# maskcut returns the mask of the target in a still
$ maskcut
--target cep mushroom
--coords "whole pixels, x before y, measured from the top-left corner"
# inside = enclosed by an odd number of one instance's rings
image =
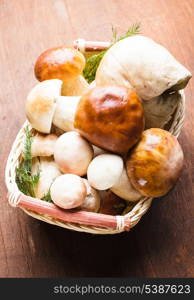
[[[94,212],[98,212],[100,207],[100,197],[98,191],[91,187],[88,181],[89,180],[83,179],[86,186],[87,193],[86,198],[85,198],[83,203],[80,208],[85,211]]]
[[[123,168],[123,171],[117,182],[111,187],[111,191],[118,196],[128,201],[133,202],[140,200],[143,196],[133,187],[128,176],[125,168]]]
[[[173,186],[178,178],[180,174],[183,164],[183,152],[180,145],[175,137],[169,132],[162,129],[157,128],[153,128],[143,131],[142,137],[140,141],[137,145],[132,151],[129,156],[126,163],[128,176],[130,177],[131,182],[135,189],[145,196],[153,197],[157,197],[165,195]]]
[[[82,205],[87,195],[87,191],[86,186],[82,178],[76,175],[72,174],[66,174],[58,177],[53,183],[50,189],[51,198],[56,205],[62,208],[67,209],[71,209],[79,206]]]
[[[56,178],[61,175],[61,173],[57,166],[52,157],[40,157],[40,159],[36,158],[33,159],[32,170],[32,175],[37,174],[38,171],[40,175],[38,182],[34,187],[34,192],[36,197],[40,199],[47,195],[50,189],[51,185]]]
[[[109,151],[121,154],[127,153],[130,148],[138,141],[144,128],[144,118],[142,105],[136,93],[129,88],[118,86],[103,86],[99,87],[95,87],[81,97],[75,115],[74,126],[80,133],[83,136],[93,144],[99,147]]]
[[[55,145],[54,154],[54,158],[58,166],[62,173],[70,173],[75,174],[81,176],[85,175],[87,172],[88,165],[89,165],[93,157],[93,151],[92,147],[85,139],[81,137],[79,133],[74,131],[70,131],[65,133],[59,137]]]
[[[82,75],[83,70],[85,66],[85,58],[82,53],[75,49],[71,47],[58,47],[52,48],[47,50],[40,55],[37,60],[35,66],[35,70],[34,68],[36,78],[40,81],[51,79],[61,79],[63,82],[62,95],[73,96],[80,96],[89,89],[89,85]]]
[[[32,89],[27,98],[26,105],[26,113],[27,117],[33,128],[42,133],[50,133],[52,124],[59,130],[65,131],[69,131],[74,129],[74,119],[77,107],[80,97],[78,96],[61,96],[61,89],[62,81],[56,79],[52,79],[39,83]]]
[[[40,83],[35,86],[30,92],[27,97],[26,106],[26,115],[33,128],[42,133],[50,133],[51,129],[52,122],[56,106],[56,98],[61,95],[61,91],[62,81],[57,79],[53,79],[51,80],[47,80]]]
[[[58,137],[54,134],[45,135],[37,134],[36,135],[32,137],[31,152],[32,157],[36,157],[39,156],[43,157],[46,156],[52,156],[54,153],[54,148],[56,141]]]
[[[141,99],[148,100],[160,95],[167,90],[173,91],[183,89],[187,84],[191,77],[191,73],[182,65],[162,46],[148,38],[140,35],[135,35],[121,40],[110,47],[102,59],[98,68],[97,71],[95,80],[97,85],[115,85],[113,84],[122,85],[134,89]]]
[[[89,165],[87,172],[87,177],[90,185],[96,189],[99,190],[105,190],[111,188],[118,180],[122,173],[123,167],[123,161],[121,157],[117,155],[113,154],[102,154],[96,157],[95,157]]]

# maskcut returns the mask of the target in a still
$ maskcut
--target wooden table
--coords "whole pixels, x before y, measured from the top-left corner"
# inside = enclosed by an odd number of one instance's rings
[[[148,35],[165,46],[189,69],[194,72],[194,20],[193,16],[194,6],[193,0],[88,0],[20,0],[16,1],[0,0],[0,118],[1,122],[0,131],[0,163],[1,180],[0,193],[1,197],[0,206],[0,277],[79,277],[84,276],[152,277],[185,277],[194,276],[194,142],[194,89],[192,80],[186,90],[186,118],[184,128],[179,139],[185,154],[185,163],[182,175],[173,191],[161,199],[155,200],[151,208],[141,221],[131,232],[113,236],[98,236],[70,231],[43,223],[29,217],[18,209],[14,209],[9,206],[6,199],[7,190],[4,184],[4,169],[9,151],[17,132],[25,119],[24,110],[25,97],[36,81],[33,74],[33,65],[38,55],[44,50],[50,47],[65,44],[71,45],[73,40],[79,37],[90,39],[111,40],[111,24],[118,28],[119,32],[124,32],[130,24],[140,21],[143,34]]]

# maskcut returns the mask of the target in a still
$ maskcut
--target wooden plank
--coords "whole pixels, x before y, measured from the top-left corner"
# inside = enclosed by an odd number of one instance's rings
[[[6,200],[7,191],[3,182],[6,159],[12,143],[25,118],[24,111],[24,106],[26,94],[36,81],[33,74],[33,66],[37,56],[45,49],[64,44],[70,45],[74,39],[81,37],[91,40],[101,40],[105,41],[111,39],[111,24],[117,27],[119,32],[124,32],[131,23],[140,21],[143,33],[153,38],[168,48],[183,63],[194,73],[193,49],[194,45],[194,21],[193,16],[194,4],[193,0],[129,0],[51,0],[15,1],[1,0],[0,5],[0,85],[0,156],[1,160],[0,171],[1,178],[0,193],[0,277],[42,277],[101,276],[163,277],[187,277],[194,276],[194,236],[193,232],[194,218],[194,114],[193,106],[194,88],[191,80],[186,91],[186,98],[187,104],[185,125],[179,140],[182,144],[185,155],[185,163],[182,175],[173,191],[161,199],[156,199],[150,210],[136,227],[128,233],[112,236],[98,236],[70,231],[37,221],[29,217],[18,209],[14,209],[9,206]]]

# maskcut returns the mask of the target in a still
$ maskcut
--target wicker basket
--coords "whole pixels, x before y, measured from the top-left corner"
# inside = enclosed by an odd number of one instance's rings
[[[94,213],[81,211],[73,212],[66,211],[59,208],[53,204],[27,196],[20,192],[15,181],[16,169],[21,159],[21,155],[23,148],[23,144],[25,137],[25,128],[31,125],[26,121],[17,136],[14,142],[8,158],[5,173],[5,179],[8,192],[8,201],[12,206],[21,208],[23,210],[29,215],[35,218],[54,225],[77,231],[98,234],[116,234],[128,230],[137,224],[149,208],[153,199],[145,197],[131,206],[130,201],[127,209],[124,211],[128,211],[125,215],[119,216],[104,215],[99,213]],[[185,98],[184,91],[181,91],[181,99],[175,113],[170,121],[168,130],[175,136],[178,137],[182,128],[185,114]],[[94,41],[93,47],[88,47],[88,51],[102,50],[108,46],[103,44],[98,50]],[[86,48],[82,49],[84,53]]]

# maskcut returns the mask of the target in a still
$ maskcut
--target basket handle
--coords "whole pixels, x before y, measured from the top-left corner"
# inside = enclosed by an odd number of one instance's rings
[[[130,231],[130,221],[128,217],[122,216],[116,216],[108,215],[97,213],[90,212],[79,210],[81,211],[70,211],[64,210],[58,207],[52,203],[45,202],[45,201],[27,196],[21,193],[18,198],[17,206],[25,209],[30,210],[38,214],[43,214],[66,223],[72,223],[84,225],[97,227],[108,228],[120,231]]]
[[[82,53],[86,52],[99,51],[105,50],[110,47],[111,43],[110,42],[94,41],[88,41],[84,39],[78,39],[73,42],[73,44],[74,48],[82,52]]]

